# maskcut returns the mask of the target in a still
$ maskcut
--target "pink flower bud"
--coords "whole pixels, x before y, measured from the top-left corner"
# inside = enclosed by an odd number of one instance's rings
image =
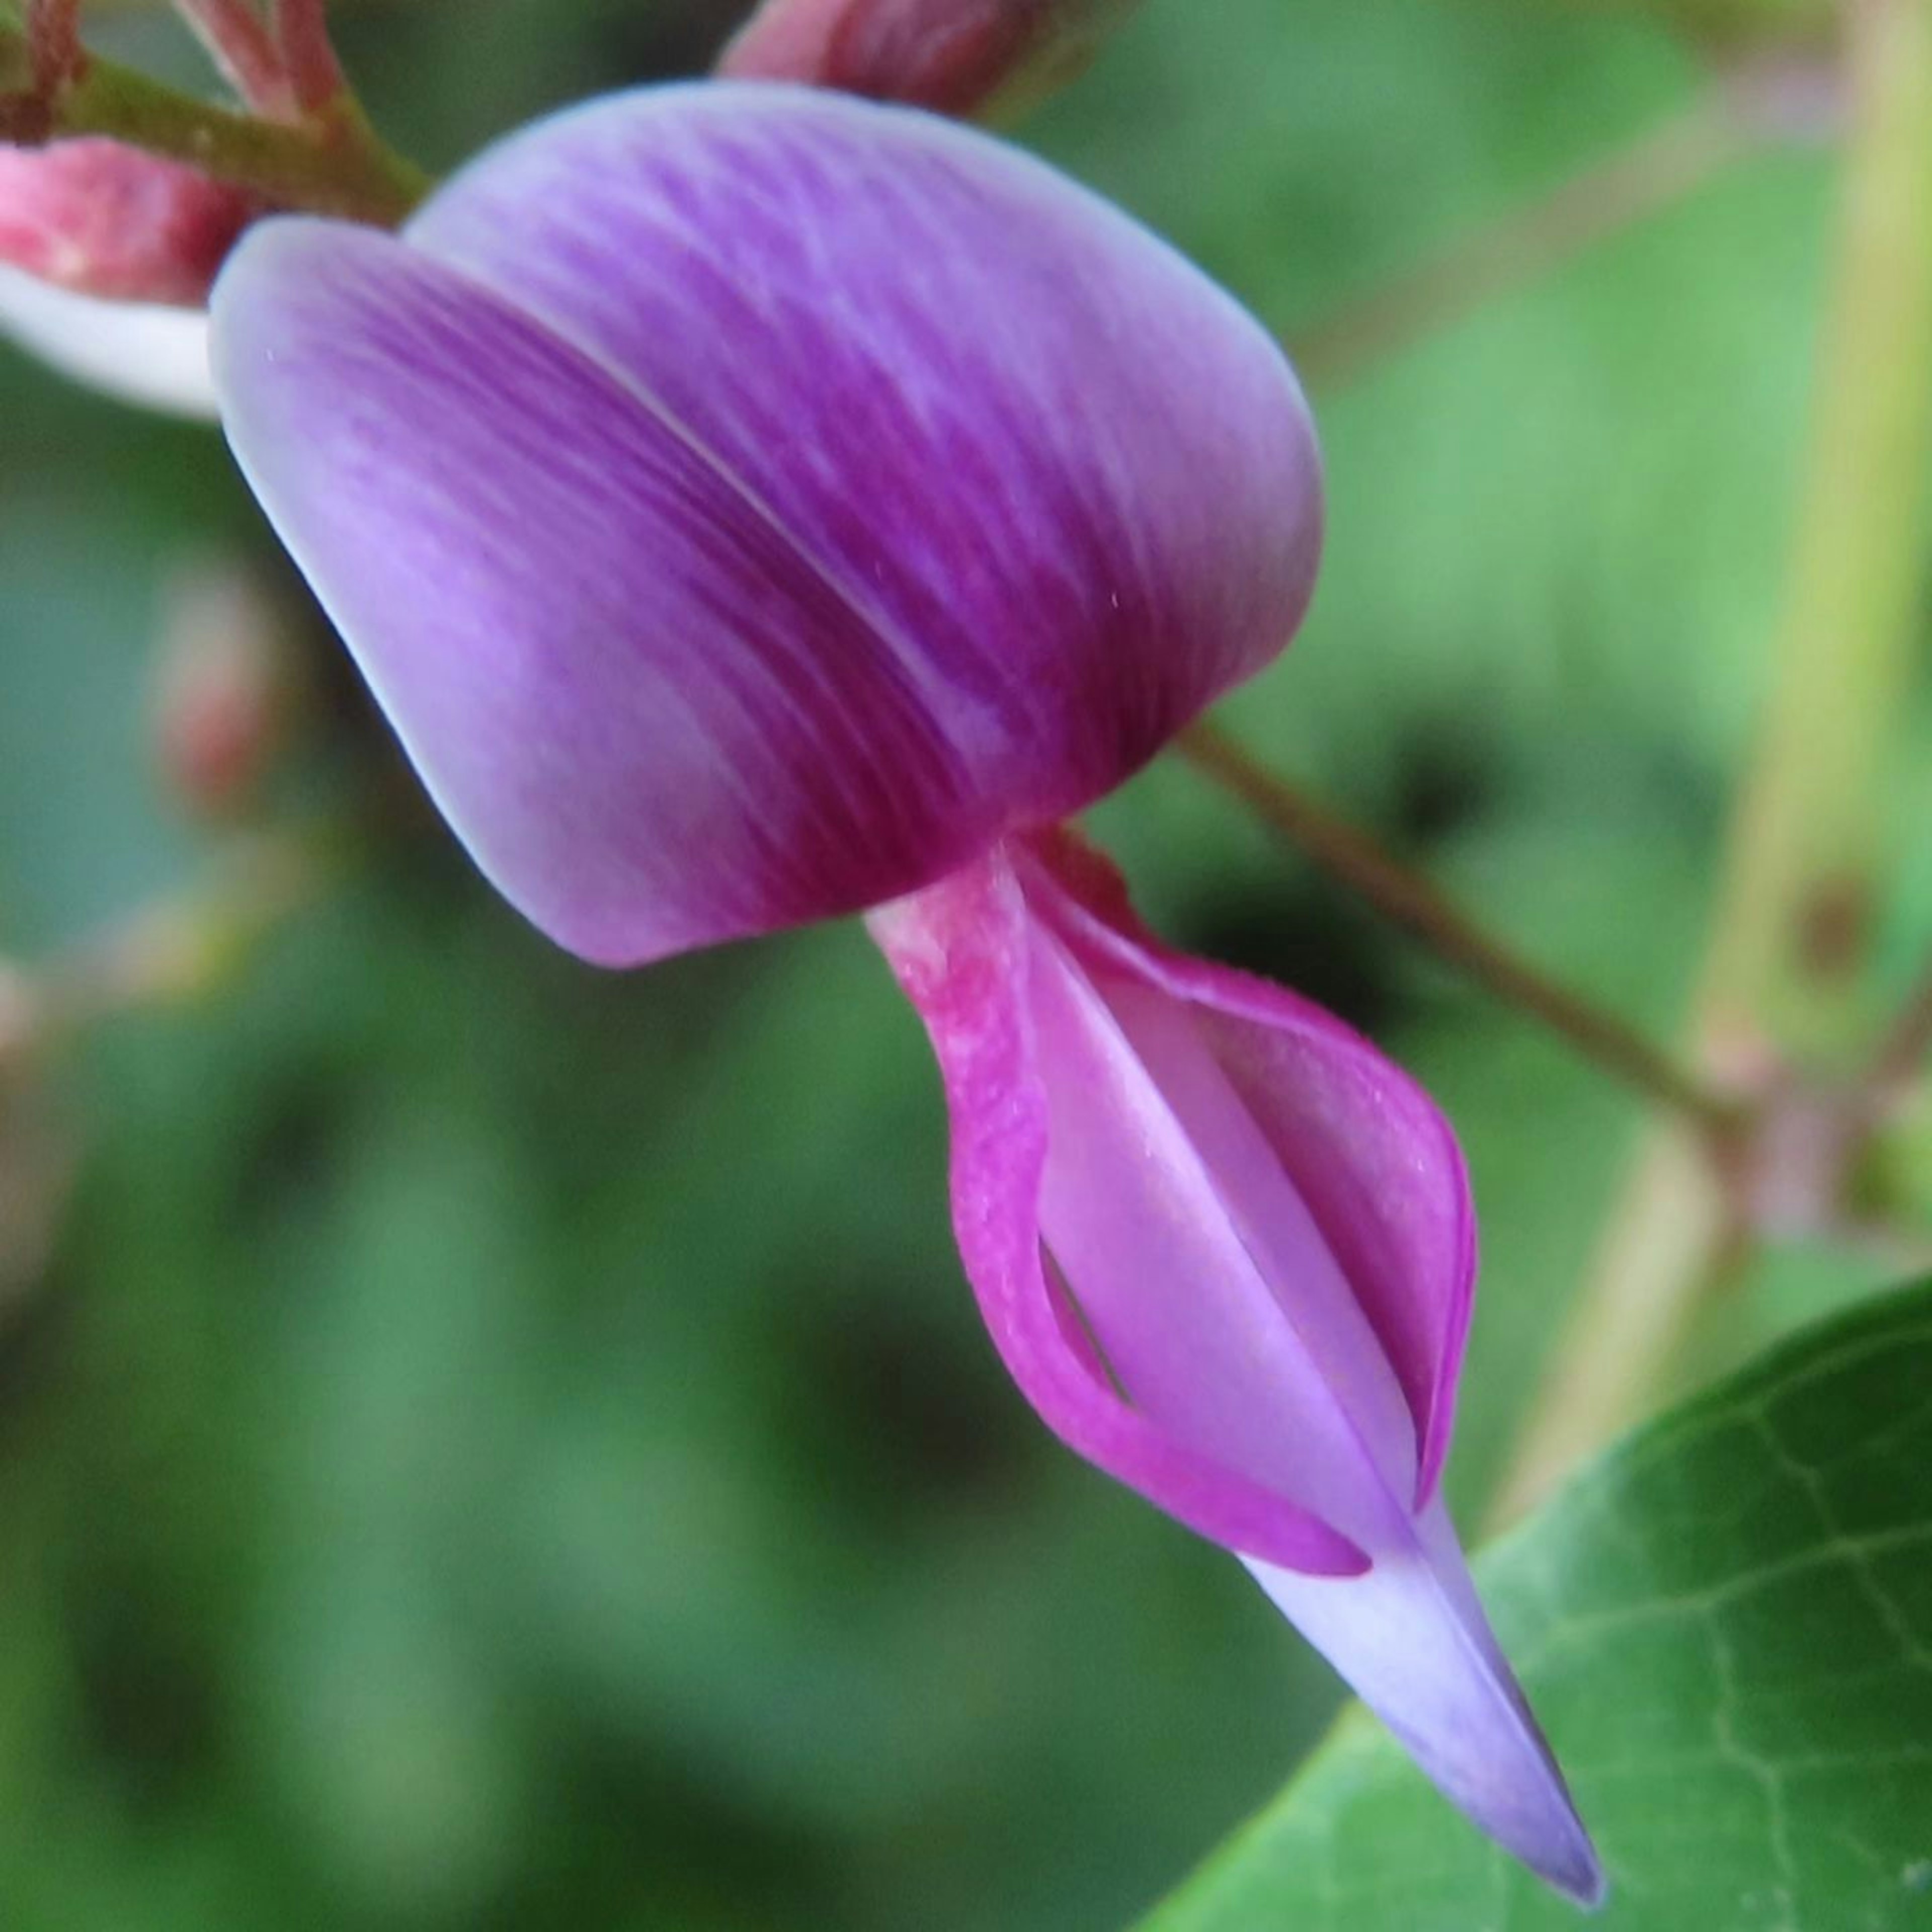
[[[184,166],[107,140],[88,137],[31,150],[0,147],[0,260],[69,290],[122,300],[199,305],[236,236],[254,212],[254,205],[239,192]]]
[[[718,71],[729,77],[796,80],[967,117],[1018,82],[1058,80],[1083,62],[1106,17],[1120,10],[1120,0],[766,0],[720,57]]]
[[[159,775],[172,796],[196,817],[219,820],[244,814],[255,802],[287,738],[298,692],[298,659],[284,612],[253,575],[232,564],[211,562],[184,569],[168,587],[161,627],[153,704],[153,736]]]

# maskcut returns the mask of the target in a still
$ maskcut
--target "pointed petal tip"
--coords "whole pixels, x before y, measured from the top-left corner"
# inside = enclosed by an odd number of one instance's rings
[[[1550,1882],[1586,1912],[1594,1914],[1601,1910],[1608,1901],[1610,1887],[1598,1858],[1586,1836],[1583,1840],[1581,1858],[1559,1874],[1549,1874]]]
[[[1449,1522],[1438,1502],[1414,1522],[1411,1549],[1379,1551],[1369,1578],[1339,1586],[1250,1562],[1247,1566],[1278,1607],[1328,1658],[1447,1800],[1496,1844],[1583,1910],[1595,1910],[1608,1894],[1604,1870],[1555,1757],[1488,1625]]]
[[[1492,1732],[1487,1751],[1473,1754],[1460,1744],[1444,1745],[1412,1731],[1387,1710],[1382,1713],[1390,1729],[1442,1794],[1499,1848],[1584,1912],[1594,1912],[1606,1901],[1609,1886],[1600,1860],[1562,1776],[1524,1705],[1518,1710],[1524,1727],[1512,1736],[1510,1726]]]
[[[1588,1834],[1573,1811],[1570,1830],[1560,1841],[1546,1844],[1532,1857],[1526,1849],[1516,1854],[1538,1877],[1585,1913],[1595,1914],[1606,1904],[1610,1888],[1601,1862]]]
[[[1561,1774],[1550,1765],[1550,1788],[1544,1796],[1556,1802],[1540,1803],[1530,1816],[1514,1806],[1506,1816],[1484,1816],[1476,1807],[1446,1792],[1496,1843],[1547,1886],[1586,1913],[1595,1913],[1606,1903],[1610,1886],[1600,1858]]]

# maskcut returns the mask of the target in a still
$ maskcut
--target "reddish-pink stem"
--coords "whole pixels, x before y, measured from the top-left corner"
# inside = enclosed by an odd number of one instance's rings
[[[221,74],[250,110],[273,120],[295,118],[299,104],[286,60],[252,0],[175,0],[176,7],[203,44]]]
[[[1875,1055],[1865,1084],[1869,1094],[1882,1103],[1894,1100],[1912,1084],[1932,1052],[1932,970],[1928,971],[1897,1016]]]
[[[274,0],[275,30],[285,70],[299,111],[313,114],[335,100],[343,92],[345,80],[326,27],[326,0]]]
[[[68,81],[77,76],[86,66],[86,58],[80,40],[78,20],[79,0],[28,0],[26,14],[26,28],[36,94],[50,100]]]

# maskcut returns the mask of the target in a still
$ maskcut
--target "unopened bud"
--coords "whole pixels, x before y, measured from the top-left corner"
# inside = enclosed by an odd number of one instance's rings
[[[155,749],[161,776],[170,792],[198,817],[229,819],[244,814],[255,802],[286,740],[299,689],[298,656],[284,611],[248,571],[231,566],[208,563],[185,570],[166,589],[158,647],[153,712]]]
[[[182,165],[105,139],[85,138],[31,149],[0,147],[0,260],[64,289],[118,300],[199,306],[232,243],[256,208],[248,197]]]
[[[796,80],[921,106],[962,118],[980,114],[991,104],[1050,89],[1077,73],[1130,0],[766,0],[721,56],[717,70],[724,77]]]

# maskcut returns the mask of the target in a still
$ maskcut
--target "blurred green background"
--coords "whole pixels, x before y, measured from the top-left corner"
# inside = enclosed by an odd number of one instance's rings
[[[382,788],[403,832],[368,840],[338,884],[206,1000],[106,1023],[0,1102],[0,1919],[14,1929],[556,1927],[1032,1932],[1118,1924],[1148,1904],[1278,1784],[1332,1708],[1333,1683],[1232,1564],[1061,1454],[998,1372],[949,1244],[942,1110],[922,1038],[856,926],[811,932],[612,979],[550,951],[487,892],[426,818],[211,433],[120,411],[0,349],[0,954],[42,962],[205,873],[219,842],[170,801],[152,748],[156,639],[184,568],[257,571],[286,603],[314,688],[280,790],[292,810]],[[1684,994],[1784,578],[1832,170],[1822,154],[1777,151],[1318,402],[1331,473],[1331,547],[1315,615],[1292,652],[1228,712],[1258,748],[1383,832],[1543,959],[1660,1030]],[[1149,0],[1082,82],[1028,121],[1021,136],[1148,218],[1288,332],[1678,110],[1701,82],[1693,55],[1646,20],[1521,0]],[[1158,767],[1095,815],[1154,919],[1177,940],[1285,977],[1364,1027],[1430,1080],[1466,1136],[1484,1217],[1486,1267],[1451,1490],[1473,1524],[1615,1189],[1639,1120],[1633,1105],[1336,896],[1184,768]],[[432,166],[583,92],[705,65],[739,12],[722,0],[402,0],[340,10],[344,55],[385,131]],[[1740,1311],[1714,1356],[1864,1280],[1862,1266],[1796,1255]],[[164,13],[104,12],[99,43],[188,76],[192,55]],[[1908,881],[1886,958],[1905,974],[1931,876]],[[1899,812],[1922,812],[1932,775],[1922,718]]]

